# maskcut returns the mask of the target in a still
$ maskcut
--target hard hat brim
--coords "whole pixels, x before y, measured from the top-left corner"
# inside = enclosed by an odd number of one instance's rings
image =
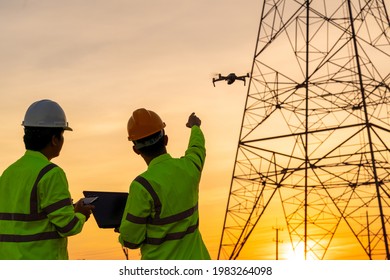
[[[68,131],[72,131],[74,130],[70,127],[66,125],[67,126],[55,126],[49,125],[51,126],[47,125],[48,126],[44,125],[38,125],[38,126],[36,125],[27,123],[23,121],[21,125],[25,127],[33,127],[50,128],[61,128]]]

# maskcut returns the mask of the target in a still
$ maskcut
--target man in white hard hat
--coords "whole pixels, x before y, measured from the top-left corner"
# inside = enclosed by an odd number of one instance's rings
[[[85,205],[81,199],[73,206],[65,173],[61,168],[49,161],[59,155],[64,142],[64,130],[72,131],[68,124],[64,111],[56,102],[49,100],[41,100],[34,103],[28,108],[23,122],[24,130],[24,140],[26,151],[22,157],[6,169],[0,178],[0,259],[68,259],[67,242],[67,237],[80,233],[86,220],[90,216],[93,206]]]

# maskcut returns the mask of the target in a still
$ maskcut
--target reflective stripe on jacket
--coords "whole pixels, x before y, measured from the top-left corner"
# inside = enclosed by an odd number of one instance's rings
[[[161,155],[151,161],[146,172],[137,177],[131,184],[127,203],[120,229],[119,242],[130,249],[141,248],[142,259],[211,259],[203,241],[199,229],[199,221],[198,202],[199,184],[206,154],[204,135],[198,126],[192,126],[191,133],[188,147],[184,156],[180,158],[173,158],[168,154]]]
[[[66,176],[62,169],[52,163],[41,153],[27,150],[25,155],[5,170],[0,179],[0,259],[68,259],[67,246],[67,236],[73,235],[80,232],[85,221],[85,216],[80,213],[75,213],[70,196]]]

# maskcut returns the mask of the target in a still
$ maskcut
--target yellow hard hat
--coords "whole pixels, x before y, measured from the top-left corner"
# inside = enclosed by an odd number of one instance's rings
[[[127,124],[128,138],[129,141],[135,141],[149,136],[160,131],[166,127],[165,123],[161,119],[155,112],[148,110],[144,108],[141,108],[134,111]]]

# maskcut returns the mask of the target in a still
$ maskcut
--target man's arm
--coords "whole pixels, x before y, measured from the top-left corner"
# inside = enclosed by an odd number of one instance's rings
[[[150,217],[152,209],[151,208],[152,203],[152,199],[147,191],[138,182],[134,181],[131,184],[128,198],[123,216],[119,230],[119,242],[124,246],[131,249],[135,249],[141,246],[144,241],[146,237],[146,226],[148,217]]]
[[[77,210],[74,209],[70,196],[66,176],[62,169],[58,168],[55,168],[46,175],[42,179],[38,186],[41,208],[46,213],[49,220],[56,228],[59,234],[64,237],[74,235],[80,233],[86,220],[89,216],[92,206],[85,206],[79,205]]]
[[[205,139],[202,130],[200,129],[201,121],[193,112],[189,117],[186,126],[191,128],[191,133],[187,150],[186,151],[185,156],[191,160],[198,168],[200,172],[203,168],[204,164],[206,155],[205,143]]]

